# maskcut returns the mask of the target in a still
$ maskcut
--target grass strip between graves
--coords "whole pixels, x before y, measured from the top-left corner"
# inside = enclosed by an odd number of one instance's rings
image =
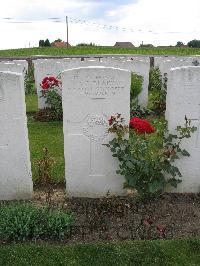
[[[49,155],[54,159],[54,163],[52,172],[52,176],[55,183],[59,183],[64,181],[64,145],[63,126],[62,122],[34,122],[30,117],[28,120],[28,129],[30,149],[32,169],[33,181],[35,181],[38,177],[38,170],[37,161],[43,157],[43,148],[47,147],[49,151]]]
[[[164,241],[160,240],[148,241],[135,241],[112,243],[84,244],[68,245],[46,244],[39,245],[35,244],[28,244],[6,245],[0,247],[0,265],[15,265],[19,266],[26,265],[71,265],[78,265],[83,266],[96,265],[120,265],[124,266],[129,265],[182,265],[180,266],[188,265],[200,265],[200,239],[186,239],[184,240],[168,240]]]
[[[37,112],[38,110],[38,98],[37,94],[28,94],[30,95],[26,95],[26,113],[28,114],[32,114]]]

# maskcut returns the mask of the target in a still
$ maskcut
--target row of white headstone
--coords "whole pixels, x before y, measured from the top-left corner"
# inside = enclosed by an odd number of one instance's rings
[[[53,59],[39,60],[32,61],[34,62],[34,73],[37,91],[38,97],[38,106],[40,110],[46,107],[45,100],[42,96],[41,89],[41,83],[43,78],[47,76],[52,76],[57,77],[62,71],[81,67],[96,66],[112,67],[116,68],[125,69],[129,71],[133,72],[143,77],[142,91],[138,97],[138,101],[141,106],[147,106],[148,100],[148,89],[149,79],[150,61],[149,57],[140,58],[126,57],[107,57],[99,59],[97,58],[85,58],[83,62],[81,59],[74,58],[72,59],[69,58],[57,60]]]
[[[104,196],[108,193],[118,195],[124,195],[123,182],[123,177],[116,174],[117,162],[111,155],[110,150],[101,144],[108,143],[110,136],[107,131],[109,116],[120,112],[128,123],[130,111],[130,93],[131,71],[108,67],[87,67],[73,69],[64,71],[61,76],[63,87],[63,105],[64,119],[63,117],[65,163],[66,167],[65,171],[67,194],[69,196],[100,197]],[[32,194],[32,186],[30,156],[28,139],[23,78],[22,74],[7,72],[0,72],[0,187],[0,199],[5,200],[30,198]],[[198,129],[192,137],[183,144],[192,157],[180,159],[178,165],[183,175],[183,181],[176,191],[181,192],[200,192],[200,142],[199,138],[200,106],[199,100],[200,92],[199,88],[200,80],[200,67],[184,67],[170,70],[167,98],[167,115],[170,132],[174,131],[177,125],[183,125],[185,114]]]

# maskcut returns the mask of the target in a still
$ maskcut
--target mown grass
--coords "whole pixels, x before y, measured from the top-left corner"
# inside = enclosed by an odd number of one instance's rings
[[[37,94],[28,94],[30,95],[26,95],[26,110],[27,114],[29,114],[34,113],[38,111],[38,101],[37,97],[38,98]]]
[[[64,161],[64,145],[63,126],[62,122],[35,122],[31,116],[38,111],[38,103],[36,94],[32,94],[30,95],[26,95],[26,110],[28,117],[28,130],[29,138],[30,150],[32,169],[33,181],[36,181],[38,178],[38,166],[37,164],[38,160],[42,158],[43,154],[43,148],[48,147],[49,153],[53,158],[55,162],[52,168],[53,169],[52,174],[53,179],[55,183],[62,183],[64,180],[64,168],[65,170]]]
[[[176,47],[166,48],[122,48],[97,46],[95,47],[91,46],[87,46],[85,47],[76,47],[66,48],[62,47],[56,48],[57,47],[29,48],[14,49],[4,50],[0,50],[0,56],[5,57],[27,56],[36,55],[50,55],[54,56],[65,55],[77,55],[108,54],[130,54],[153,55],[200,55],[200,49],[196,48],[180,48]]]
[[[43,157],[43,148],[47,147],[49,151],[49,155],[53,158],[55,162],[53,166],[52,175],[54,182],[59,183],[64,181],[64,171],[65,167],[64,160],[64,143],[63,130],[63,126],[62,122],[34,122],[30,117],[28,120],[28,129],[30,149],[32,169],[33,181],[36,181],[38,178],[38,168],[37,161]]]
[[[46,244],[38,245],[34,244],[28,245],[9,245],[1,246],[0,251],[0,264],[5,266],[10,265],[14,266],[30,265],[44,266],[55,265],[69,265],[88,266],[93,265],[98,266],[104,266],[108,265],[119,266],[133,265],[137,266],[142,265],[160,265],[164,266],[171,265],[191,266],[200,265],[200,239],[188,239],[186,240],[150,241],[135,241],[116,243],[80,244],[65,246],[64,245]]]

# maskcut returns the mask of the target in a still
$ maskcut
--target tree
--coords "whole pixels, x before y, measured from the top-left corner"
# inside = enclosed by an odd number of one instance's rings
[[[50,47],[51,45],[49,41],[49,39],[45,39],[47,40],[39,40],[39,47]]]
[[[59,38],[54,41],[55,42],[62,42],[62,39]]]
[[[184,45],[184,43],[180,41],[178,41],[176,45],[178,47],[182,47],[180,46]]]
[[[45,40],[39,40],[39,47],[44,47],[45,46],[44,41]]]
[[[194,48],[200,48],[200,40],[199,40],[193,39],[195,40],[192,40],[188,42],[188,46]]]
[[[49,39],[46,39],[44,43],[45,48],[46,47],[50,47],[51,45]]]

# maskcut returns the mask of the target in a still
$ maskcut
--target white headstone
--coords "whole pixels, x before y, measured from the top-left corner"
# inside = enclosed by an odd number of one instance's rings
[[[14,72],[21,73],[23,74],[23,78],[25,77],[26,71],[26,67],[27,67],[26,63],[19,61],[21,62],[13,61],[1,61],[0,64],[0,71],[9,71]]]
[[[155,57],[154,59],[154,63],[155,67],[159,67],[160,70],[163,77],[164,77],[164,73],[168,75],[171,69],[173,68],[185,66],[193,66],[196,64],[200,64],[200,58],[197,56],[189,56],[185,57],[181,56],[169,56],[165,57]]]
[[[118,167],[118,162],[113,157],[108,147],[101,145],[109,142],[112,138],[107,132],[108,126],[108,120],[110,116],[120,112],[128,124],[130,116],[130,91],[131,75],[129,71],[119,69],[102,67],[86,67],[64,71],[62,75],[63,93],[63,102],[64,144],[66,170],[65,170],[67,192],[67,196],[93,197],[104,197],[108,192],[112,194],[120,195],[124,194],[123,186],[124,178],[116,174]]]
[[[32,183],[31,172],[30,157],[28,139],[27,122],[23,79],[21,74],[8,72],[0,72],[0,200],[26,199],[31,198],[33,185]]]
[[[47,76],[51,75],[55,77],[59,75],[62,71],[75,68],[93,66],[102,66],[118,68],[127,70],[135,73],[142,76],[143,78],[142,92],[138,95],[138,101],[141,106],[146,107],[148,102],[148,89],[149,79],[150,61],[148,57],[137,57],[139,58],[125,57],[107,57],[103,58],[102,57],[100,62],[98,58],[88,58],[83,61],[79,58],[68,58],[59,60],[55,59],[35,60],[34,63],[34,72],[37,90],[38,98],[38,103],[39,109],[47,107],[44,98],[41,98],[41,89],[40,85],[43,78]]]
[[[191,138],[185,139],[182,147],[186,149],[190,153],[191,157],[184,157],[176,161],[176,164],[179,168],[183,176],[181,179],[184,181],[178,185],[177,192],[200,192],[200,67],[187,67],[175,68],[171,70],[169,75],[167,96],[166,109],[168,123],[168,127],[170,132],[174,132],[175,128],[180,125],[184,125],[185,121],[185,116],[191,120],[191,126],[197,127],[197,131],[193,133]]]
[[[101,61],[103,64],[105,61],[106,65],[107,66],[114,67],[122,69],[128,70],[142,76],[143,78],[142,90],[138,97],[138,102],[142,107],[146,107],[148,103],[148,91],[149,79],[150,63],[150,59],[148,58],[132,58],[132,57],[128,59],[126,58],[122,58],[118,57],[120,58],[105,58],[107,59],[102,58]]]
[[[40,83],[41,85],[43,78],[45,78],[47,76],[51,76],[58,77],[64,69],[63,65],[61,60],[49,59],[45,59],[47,60],[41,60],[40,59],[38,63],[36,59],[33,63],[34,63],[34,70],[35,82],[37,91],[38,99],[38,108],[41,109],[47,107],[44,97],[41,97],[42,95]]]

